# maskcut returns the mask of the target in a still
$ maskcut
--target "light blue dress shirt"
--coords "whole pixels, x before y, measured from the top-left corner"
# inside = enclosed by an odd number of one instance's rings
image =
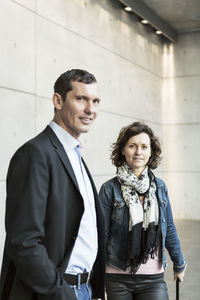
[[[70,135],[70,134],[57,124],[55,122],[51,121],[49,125],[56,135],[60,141],[64,148],[69,159],[76,177],[81,194],[83,198],[84,206],[84,212],[80,224],[78,233],[67,268],[66,273],[76,274],[91,271],[97,255],[98,244],[96,214],[94,196],[92,186],[84,166],[82,162],[80,163],[77,153],[75,149],[78,146],[82,147],[79,141]]]

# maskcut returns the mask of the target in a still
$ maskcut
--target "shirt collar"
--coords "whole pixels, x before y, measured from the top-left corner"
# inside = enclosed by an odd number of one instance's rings
[[[63,146],[66,150],[68,152],[73,151],[76,146],[80,146],[81,149],[83,147],[81,142],[77,139],[76,139],[60,126],[56,123],[53,121],[52,120],[49,124],[49,125],[56,135]]]

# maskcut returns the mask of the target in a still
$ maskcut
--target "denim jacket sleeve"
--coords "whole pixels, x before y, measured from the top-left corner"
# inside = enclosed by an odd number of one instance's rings
[[[186,261],[183,256],[182,254],[181,247],[176,228],[173,220],[173,216],[170,201],[169,202],[168,190],[165,184],[162,180],[158,179],[157,178],[158,192],[158,196],[160,201],[161,209],[161,222],[163,247],[163,251],[166,248],[168,252],[173,263],[174,272],[181,272],[185,269],[186,265]],[[163,260],[166,261],[164,253],[163,254],[164,258]]]

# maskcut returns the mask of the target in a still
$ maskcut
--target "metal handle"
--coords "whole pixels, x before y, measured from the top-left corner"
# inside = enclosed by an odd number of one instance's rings
[[[176,279],[176,300],[179,300],[179,279]]]

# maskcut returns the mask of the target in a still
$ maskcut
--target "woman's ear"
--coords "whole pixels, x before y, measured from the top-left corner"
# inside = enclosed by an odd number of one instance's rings
[[[59,94],[58,93],[54,93],[52,97],[52,99],[54,106],[56,110],[60,110],[62,109],[63,101],[62,96]]]

